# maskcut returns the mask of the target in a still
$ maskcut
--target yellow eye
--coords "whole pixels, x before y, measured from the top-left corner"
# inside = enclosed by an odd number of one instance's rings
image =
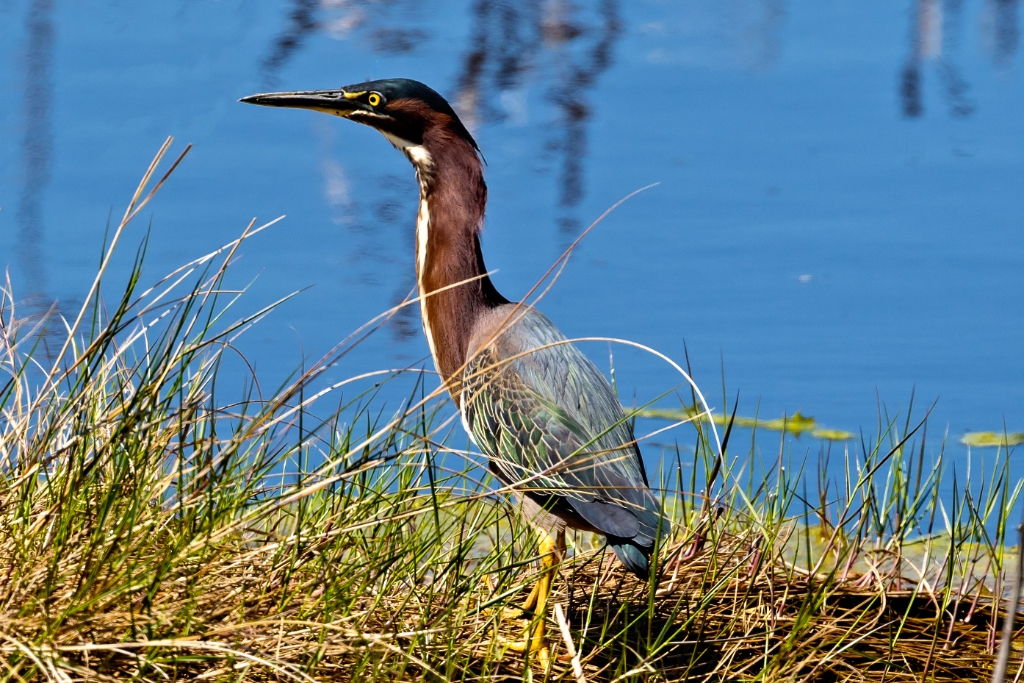
[[[375,107],[381,103],[382,99],[380,95],[376,93],[371,93],[367,99],[368,104]]]

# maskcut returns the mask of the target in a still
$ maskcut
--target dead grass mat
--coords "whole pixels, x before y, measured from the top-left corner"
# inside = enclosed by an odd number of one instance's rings
[[[534,665],[527,674],[521,654],[503,652],[499,636],[518,638],[525,622],[478,609],[492,597],[484,584],[476,595],[452,596],[412,586],[407,594],[361,596],[347,615],[331,620],[308,621],[330,587],[331,577],[279,565],[275,554],[242,540],[224,544],[201,565],[179,567],[154,596],[137,595],[68,616],[44,646],[29,646],[46,627],[47,615],[60,612],[59,599],[26,619],[0,615],[0,636],[9,678],[75,680],[357,680],[373,677],[395,680],[537,680],[577,680],[557,624],[548,627],[555,664],[546,672]],[[602,553],[571,559],[563,566],[553,599],[563,606],[585,681],[639,680],[954,681],[987,679],[993,663],[994,631],[1000,618],[988,597],[968,598],[940,614],[932,597],[909,590],[883,592],[864,588],[859,576],[841,582],[798,576],[779,561],[757,563],[740,537],[722,535],[715,546],[683,560],[687,547],[670,548],[652,609],[647,610],[648,589]],[[171,634],[187,623],[189,631],[178,637],[146,638],[146,634]],[[310,545],[310,554],[335,552],[330,546]],[[1013,656],[1010,675],[1020,675],[1021,657]]]

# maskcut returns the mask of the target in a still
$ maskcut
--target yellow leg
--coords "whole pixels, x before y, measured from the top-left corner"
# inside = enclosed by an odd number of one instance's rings
[[[537,603],[541,582],[537,581],[534,585],[530,593],[524,602],[520,605],[519,609],[525,612],[532,610]]]
[[[528,596],[522,604],[516,607],[507,607],[500,610],[501,619],[520,619],[529,618],[529,614],[533,609],[537,602],[541,582],[537,580],[534,584]],[[487,609],[484,614],[491,614],[492,610]]]
[[[545,531],[541,531],[541,538],[538,549],[541,555],[542,572],[537,583],[527,600],[528,605],[525,609],[536,606],[534,619],[527,628],[523,641],[508,643],[507,647],[515,651],[527,652],[536,657],[543,667],[547,668],[550,662],[550,658],[546,638],[546,621],[547,605],[556,571],[565,551],[565,541],[564,530],[559,530],[554,538]]]

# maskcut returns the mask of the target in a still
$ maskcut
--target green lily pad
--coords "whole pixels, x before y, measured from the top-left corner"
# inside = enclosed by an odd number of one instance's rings
[[[975,447],[1004,447],[1024,444],[1024,432],[1001,433],[993,432],[969,432],[961,436],[960,440],[962,444]]]
[[[740,416],[735,417],[734,426],[744,428],[757,428],[790,433],[798,437],[808,432],[812,437],[832,441],[843,441],[853,439],[855,435],[850,432],[819,427],[812,416],[804,416],[799,410],[790,415],[775,419],[762,419]],[[653,408],[633,410],[627,407],[626,411],[638,417],[683,421],[692,419],[700,413],[691,407],[677,409],[657,409]],[[730,418],[722,413],[714,413],[711,418],[718,425],[726,425]]]

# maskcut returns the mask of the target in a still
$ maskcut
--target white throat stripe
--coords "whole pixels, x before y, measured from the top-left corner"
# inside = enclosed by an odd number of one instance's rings
[[[429,154],[423,146],[393,135],[387,132],[381,131],[387,140],[394,146],[405,154],[419,171],[428,169],[433,164]]]
[[[440,368],[427,308],[427,300],[423,298],[425,293],[424,282],[429,240],[430,218],[427,200],[427,179],[432,170],[432,159],[424,147],[384,131],[380,131],[388,141],[407,156],[415,167],[420,186],[420,200],[416,225],[417,286],[420,297],[420,306],[422,323],[432,358],[439,373]]]

